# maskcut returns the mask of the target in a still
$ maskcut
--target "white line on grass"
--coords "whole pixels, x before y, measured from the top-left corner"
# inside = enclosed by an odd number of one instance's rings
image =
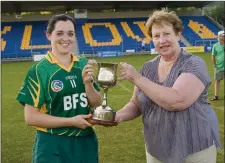
[[[132,91],[125,86],[120,83],[119,86],[123,88],[125,90],[130,93],[132,93]]]
[[[214,109],[223,111],[225,110],[217,107],[216,107],[212,109]]]

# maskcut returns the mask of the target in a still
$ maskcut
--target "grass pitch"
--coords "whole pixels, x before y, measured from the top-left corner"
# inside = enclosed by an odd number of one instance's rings
[[[1,155],[3,163],[30,163],[33,144],[34,140],[35,130],[25,124],[23,107],[15,100],[18,92],[25,77],[25,76],[33,62],[19,62],[15,63],[2,63],[2,133],[1,137],[2,141]],[[145,154],[144,141],[142,132],[143,126],[141,118],[140,117],[132,121],[122,123],[116,127],[107,128],[99,126],[95,127],[99,142],[99,149],[100,163],[142,163],[146,162]],[[115,110],[119,110],[128,102],[131,97],[133,89],[133,85],[123,80],[119,85],[113,88],[108,91],[108,104]],[[221,82],[220,95],[221,99],[219,101],[211,102],[211,105],[215,111],[218,117],[221,142],[224,144],[224,82]],[[125,56],[118,58],[99,58],[98,61],[115,62],[126,62],[132,64],[139,70],[144,63],[156,56],[146,55],[138,55],[134,56]],[[211,61],[211,57],[210,53],[197,54],[204,59],[208,67],[208,72],[213,80],[213,68]],[[217,163],[224,163],[224,149],[219,151],[218,152]],[[214,84],[214,80],[209,88],[209,98],[213,96]]]

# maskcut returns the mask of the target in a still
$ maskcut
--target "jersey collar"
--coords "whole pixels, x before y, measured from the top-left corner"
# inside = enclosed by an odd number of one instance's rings
[[[70,65],[68,66],[70,67],[65,67],[64,65],[60,64],[52,52],[48,51],[45,57],[50,63],[55,64],[56,64],[65,70],[69,72],[70,72],[70,71],[72,68],[74,64],[74,62],[76,62],[80,60],[72,53],[69,54],[72,56],[72,61]]]

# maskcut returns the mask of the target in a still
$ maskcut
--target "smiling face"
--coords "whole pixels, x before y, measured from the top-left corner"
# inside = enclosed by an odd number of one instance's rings
[[[74,25],[70,20],[62,21],[60,20],[55,23],[55,27],[52,33],[46,33],[47,37],[51,42],[52,49],[53,53],[64,55],[69,53],[71,52],[74,45],[75,38],[75,34]]]
[[[179,42],[181,38],[181,35],[179,31],[178,34],[175,33],[173,28],[172,24],[165,22],[161,22],[161,24],[156,24],[156,23],[152,25],[152,37],[155,48],[158,53],[162,56],[171,56],[175,54],[180,50],[180,47]]]

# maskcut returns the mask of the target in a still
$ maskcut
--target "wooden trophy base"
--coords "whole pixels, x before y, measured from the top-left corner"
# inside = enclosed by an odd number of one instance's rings
[[[92,118],[89,118],[88,121],[90,123],[93,125],[97,125],[110,126],[116,126],[117,124],[117,122],[113,121],[112,122],[110,121],[97,120]]]

